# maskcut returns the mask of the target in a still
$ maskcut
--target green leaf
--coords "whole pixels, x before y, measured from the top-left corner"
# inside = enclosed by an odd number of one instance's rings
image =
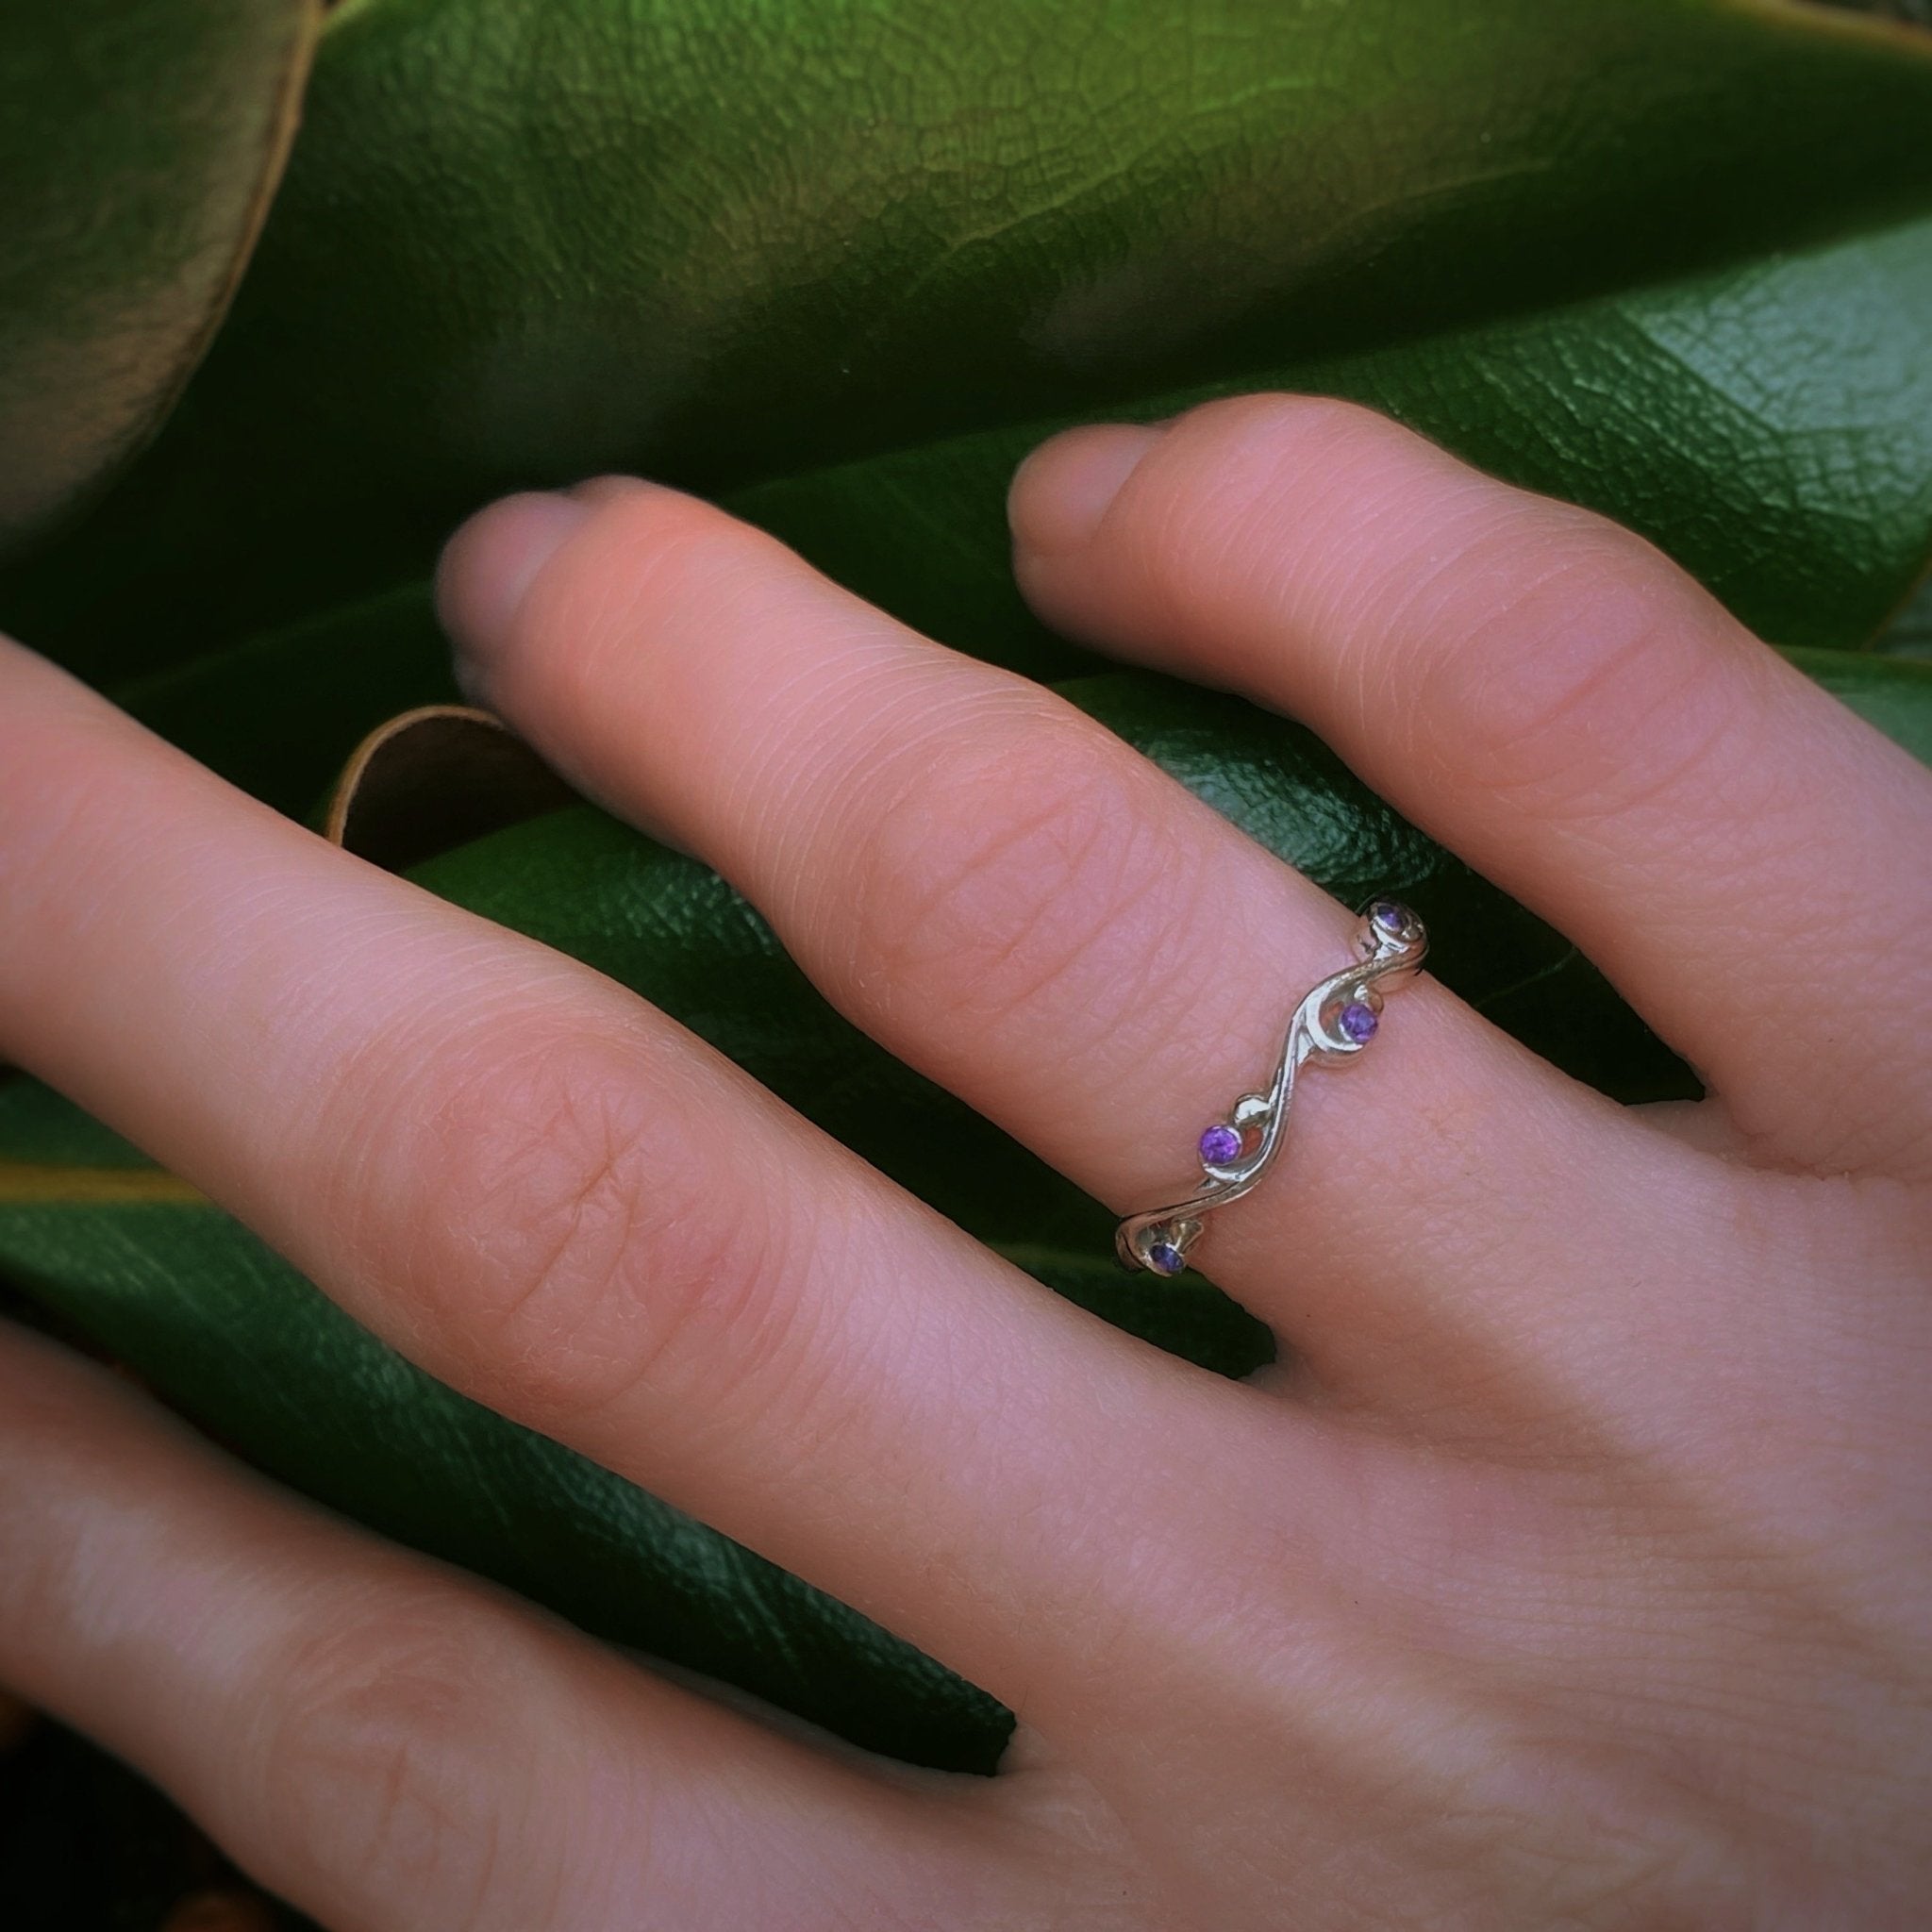
[[[1566,315],[1526,318],[1411,358],[1378,357],[1345,391],[1425,427],[1468,458],[1526,487],[1577,501],[1652,538],[1769,642],[1798,646],[1861,646],[1932,558],[1932,222],[1922,221],[1806,254],[1781,253],[1717,275],[1617,295]]]
[[[716,492],[1068,410],[1121,409],[1189,384],[1237,383],[1379,355],[1372,378],[1424,421],[1436,399],[1474,447],[1585,495],[1597,470],[1672,452],[1671,503],[1690,506],[1712,447],[1676,462],[1675,409],[1706,407],[1709,332],[1635,310],[1639,360],[1684,365],[1638,397],[1624,432],[1569,429],[1567,402],[1625,374],[1611,345],[1569,363],[1558,337],[1520,346],[1535,370],[1444,372],[1436,339],[1831,237],[1932,208],[1932,40],[1903,27],[1773,0],[1491,0],[1474,16],[1461,0],[1208,0],[1188,8],[918,0],[359,0],[325,34],[302,142],[230,325],[161,442],[105,514],[4,597],[12,625],[98,677],[133,672],[422,575],[437,537],[491,491],[626,466]],[[1790,459],[1759,477],[1750,434],[1700,543],[1769,504],[1824,554],[1815,502],[1785,503]],[[1726,370],[1708,404],[1722,426],[1789,408]],[[1899,576],[1897,520],[1883,521],[1854,564]],[[1822,586],[1786,639],[1825,641]],[[1641,501],[1642,466],[1602,489]],[[1733,306],[1716,332],[1757,326]]]
[[[396,1539],[475,1569],[555,1607],[591,1631],[712,1674],[873,1747],[914,1760],[984,1772],[996,1760],[1010,1722],[999,1706],[861,1618],[568,1451],[485,1411],[401,1361],[222,1212],[43,1087],[19,1076],[0,1084],[0,1265],[52,1311],[128,1362],[176,1403],[268,1472]],[[714,874],[583,806],[495,833],[414,869],[428,888],[590,961],[693,1027],[819,1123],[1057,1291],[1149,1340],[1228,1374],[1245,1374],[1273,1354],[1262,1327],[1210,1288],[1121,1275],[1109,1260],[1110,1217],[1018,1146],[859,1035],[819,999],[756,914]],[[1115,674],[1068,684],[1066,693],[1189,785],[1250,834],[1345,899],[1386,886],[1414,899],[1441,938],[1434,961],[1448,983],[1558,1063],[1627,1100],[1687,1093],[1695,1086],[1570,947],[1378,803],[1308,733],[1234,700],[1144,675]],[[1922,754],[1932,751],[1932,667],[1818,653],[1799,660]]]
[[[1907,658],[1932,661],[1932,575],[1928,575],[1890,617],[1874,643],[1875,649]]]
[[[1269,376],[1276,385],[1313,387],[1381,407],[1520,482],[1582,501],[1657,540],[1762,634],[1779,642],[1842,647],[1865,642],[1932,553],[1932,368],[1924,318],[1932,312],[1932,221],[1775,261],[1760,262]],[[1013,465],[1063,418],[932,442],[728,493],[727,506],[791,541],[821,568],[931,636],[1047,680],[1093,670],[1098,660],[1044,629],[1021,600],[1012,579],[1003,500]],[[425,581],[121,685],[114,695],[138,716],[240,784],[294,815],[306,812],[357,739],[396,711],[458,696]],[[1151,399],[1141,412],[1164,414],[1220,386]],[[1901,621],[1898,648],[1917,634]]]
[[[208,345],[231,296],[282,169],[322,13],[320,0],[59,0],[0,8],[0,196],[6,207],[0,265],[0,547],[24,541],[97,487],[156,429]]]
[[[1652,538],[1771,642],[1840,648],[1866,643],[1932,558],[1932,222],[1920,222],[1823,248],[1757,261],[1356,355],[1331,357],[1142,400],[1135,414],[1160,418],[1209,396],[1265,387],[1340,395],[1380,408],[1517,485],[1578,502]],[[948,643],[1041,676],[1067,675],[1083,658],[1032,618],[1012,582],[1003,499],[1018,459],[1066,419],[995,429],[770,482],[730,497],[731,508],[791,541],[830,575]]]
[[[1855,656],[1828,651],[1793,651],[1787,654],[1801,669],[1881,731],[1926,763],[1932,765],[1932,663],[1906,658]]]
[[[457,699],[448,644],[436,622],[428,582],[424,581],[338,608],[111,688],[110,695],[136,717],[242,787],[294,817],[306,816],[357,741],[387,719],[419,705]]]

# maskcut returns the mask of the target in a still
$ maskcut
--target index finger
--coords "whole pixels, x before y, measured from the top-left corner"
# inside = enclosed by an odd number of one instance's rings
[[[1144,1347],[1053,1297],[809,1126],[700,1041],[591,969],[380,873],[231,790],[41,659],[0,644],[0,1045],[225,1205],[361,1320],[445,1380],[632,1478],[883,1621],[1006,1698],[1044,1714],[1112,1701],[1117,1680],[1233,1550],[1294,1535],[1339,1452],[1307,1418]],[[1286,1451],[1299,1459],[1292,1509],[1220,1472]],[[1146,1560],[1150,1532],[1173,1545],[1159,1565]],[[1256,1614],[1290,1614],[1273,1591]]]

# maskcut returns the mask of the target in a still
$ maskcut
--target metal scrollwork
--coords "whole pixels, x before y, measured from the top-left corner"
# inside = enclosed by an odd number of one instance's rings
[[[1413,975],[1426,955],[1428,941],[1424,925],[1409,908],[1383,897],[1366,907],[1355,939],[1356,962],[1323,980],[1299,1003],[1288,1026],[1273,1080],[1266,1091],[1242,1094],[1225,1117],[1205,1130],[1198,1144],[1204,1181],[1191,1195],[1174,1205],[1129,1216],[1117,1228],[1115,1248],[1125,1266],[1168,1276],[1179,1274],[1203,1231],[1205,1214],[1247,1193],[1273,1164],[1283,1143],[1299,1070],[1310,1059],[1345,1059],[1362,1052],[1378,1028],[1384,992]]]

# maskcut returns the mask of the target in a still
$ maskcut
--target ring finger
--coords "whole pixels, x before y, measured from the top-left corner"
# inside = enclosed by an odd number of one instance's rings
[[[1117,651],[1240,690],[1308,723],[1392,803],[1576,941],[1667,1040],[1703,1071],[1747,1147],[1778,1164],[1922,1176],[1932,1146],[1932,958],[1904,916],[1932,875],[1932,786],[1924,768],[1752,637],[1701,586],[1633,534],[1579,508],[1507,487],[1380,415],[1325,398],[1262,394],[1207,405],[1161,430],[1106,425],[1059,439],[1024,468],[1013,490],[1019,573],[1030,596],[1057,624]]]

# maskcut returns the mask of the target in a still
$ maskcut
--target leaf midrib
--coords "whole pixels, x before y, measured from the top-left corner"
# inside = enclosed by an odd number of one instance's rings
[[[94,1206],[170,1204],[213,1208],[215,1203],[187,1181],[158,1166],[100,1167],[0,1159],[0,1206]]]

